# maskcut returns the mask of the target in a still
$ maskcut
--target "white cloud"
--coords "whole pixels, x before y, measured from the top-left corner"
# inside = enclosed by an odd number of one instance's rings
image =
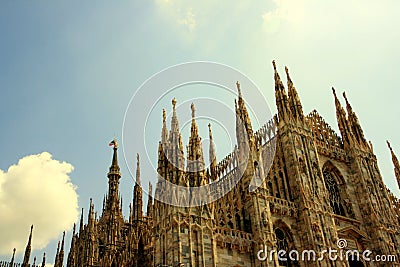
[[[195,31],[197,24],[196,17],[193,11],[193,6],[183,5],[178,1],[166,0],[157,0],[158,6],[161,12],[171,21],[175,24],[180,26],[184,33],[191,33]]]
[[[0,170],[0,212],[1,216],[0,225],[0,254],[9,254],[15,246],[18,253],[23,253],[28,237],[31,223],[34,225],[33,238],[32,243],[33,249],[39,249],[43,248],[53,239],[57,238],[63,230],[69,230],[71,226],[76,220],[78,216],[78,197],[73,184],[72,184],[68,175],[74,168],[71,164],[52,159],[52,155],[47,152],[34,155],[30,155],[20,159],[18,163],[9,167],[7,171]]]
[[[266,31],[272,33],[278,31],[281,24],[285,22],[290,22],[295,24],[299,24],[303,22],[304,18],[304,0],[274,0],[275,5],[275,9],[265,12],[262,16],[264,23],[264,27]]]
[[[196,26],[197,22],[196,24],[195,15],[193,14],[193,10],[191,7],[186,13],[185,17],[182,18],[178,20],[179,24],[185,26],[189,32],[191,32],[195,30]]]

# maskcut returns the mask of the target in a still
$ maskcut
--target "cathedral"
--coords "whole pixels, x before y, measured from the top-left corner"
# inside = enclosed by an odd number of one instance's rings
[[[257,131],[253,129],[239,83],[237,83],[238,96],[235,102],[237,144],[232,152],[217,163],[211,128],[209,124],[209,166],[206,167],[195,117],[195,108],[192,103],[191,133],[185,154],[176,111],[176,99],[172,99],[172,116],[169,128],[164,110],[160,142],[158,148],[158,177],[153,198],[151,187],[145,213],[143,207],[139,154],[137,158],[136,180],[128,219],[122,216],[122,200],[119,193],[120,169],[118,163],[118,144],[116,139],[109,144],[113,146],[112,159],[108,174],[108,192],[99,216],[91,202],[86,220],[82,211],[79,228],[74,225],[71,246],[64,259],[64,236],[59,244],[54,267],[62,267],[66,261],[66,267],[106,267],[183,266],[187,267],[332,266],[400,266],[400,202],[384,184],[371,143],[366,140],[357,116],[344,93],[344,107],[332,87],[338,126],[340,133],[336,133],[315,110],[305,116],[298,93],[286,67],[286,89],[273,61],[277,114]],[[188,205],[176,205],[162,201],[164,197],[177,198],[171,192],[172,184],[184,189],[189,193],[181,196]],[[400,187],[400,164],[389,142],[396,180]],[[191,188],[208,186],[208,197],[213,196],[214,201],[198,201],[203,198]],[[333,259],[323,252],[331,249],[351,256],[346,258],[340,257]],[[29,266],[31,234],[22,266]],[[355,256],[366,251],[370,251],[369,258]],[[302,258],[304,250],[309,254],[307,259]],[[0,261],[0,266],[15,266]],[[285,257],[281,257],[280,251],[287,252]]]

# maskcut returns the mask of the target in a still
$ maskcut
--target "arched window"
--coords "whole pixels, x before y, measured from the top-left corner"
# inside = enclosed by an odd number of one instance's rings
[[[291,237],[288,233],[289,232],[285,231],[283,227],[276,227],[274,231],[276,236],[277,244],[277,253],[281,250],[285,251],[285,258],[288,260],[279,260],[279,266],[293,267],[297,265],[295,261],[290,260],[289,256],[288,256],[290,251],[294,249],[293,241]]]
[[[325,170],[323,171],[324,181],[327,189],[329,193],[329,196],[330,204],[335,214],[343,216],[346,216],[342,203],[341,195],[340,192],[339,187],[337,183],[333,173],[331,171]]]
[[[277,242],[278,250],[281,250],[288,251],[289,247],[288,242],[286,235],[286,234],[283,230],[279,228],[275,228],[275,233],[277,238]]]

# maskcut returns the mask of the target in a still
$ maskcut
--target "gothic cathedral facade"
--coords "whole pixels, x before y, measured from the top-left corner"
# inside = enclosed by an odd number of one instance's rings
[[[333,88],[337,119],[340,135],[336,133],[315,110],[305,116],[298,94],[286,68],[287,90],[283,84],[274,64],[275,94],[278,113],[259,130],[254,132],[238,82],[238,98],[235,102],[237,147],[220,162],[216,162],[214,144],[210,142],[210,166],[205,168],[204,158],[193,106],[190,138],[185,156],[174,100],[170,129],[168,129],[164,110],[162,131],[158,154],[158,175],[164,179],[158,179],[155,190],[156,197],[149,196],[146,214],[142,210],[142,194],[139,159],[137,165],[136,182],[128,220],[123,217],[118,187],[121,176],[117,158],[118,145],[115,140],[112,162],[108,175],[109,187],[99,218],[91,203],[86,224],[82,214],[79,230],[74,229],[66,267],[98,266],[103,267],[160,266],[225,267],[244,266],[399,266],[400,248],[400,202],[384,184],[371,143],[366,141],[357,116],[345,95],[345,109],[341,104]],[[362,251],[369,250],[375,255],[395,255],[397,262],[382,263],[353,258],[349,261],[333,260],[326,257],[319,261],[292,259],[283,260],[276,255],[260,259],[260,251],[292,251],[315,250],[318,258],[322,250],[338,247],[338,240],[345,240],[347,249]],[[168,183],[188,188],[209,185],[222,197],[212,202],[186,206],[176,206],[159,201],[162,196],[168,194]],[[395,167],[395,175],[400,186],[400,165],[388,142]],[[55,267],[62,267],[63,245],[57,253]],[[254,179],[261,181],[255,190],[249,190]],[[212,141],[212,132],[210,127],[208,136]]]

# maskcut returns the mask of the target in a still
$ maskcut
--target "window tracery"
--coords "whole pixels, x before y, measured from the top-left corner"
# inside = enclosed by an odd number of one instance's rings
[[[335,214],[343,216],[346,216],[342,203],[342,200],[339,188],[335,178],[334,177],[332,172],[325,170],[323,173],[325,184],[328,191],[329,195],[330,204]]]

